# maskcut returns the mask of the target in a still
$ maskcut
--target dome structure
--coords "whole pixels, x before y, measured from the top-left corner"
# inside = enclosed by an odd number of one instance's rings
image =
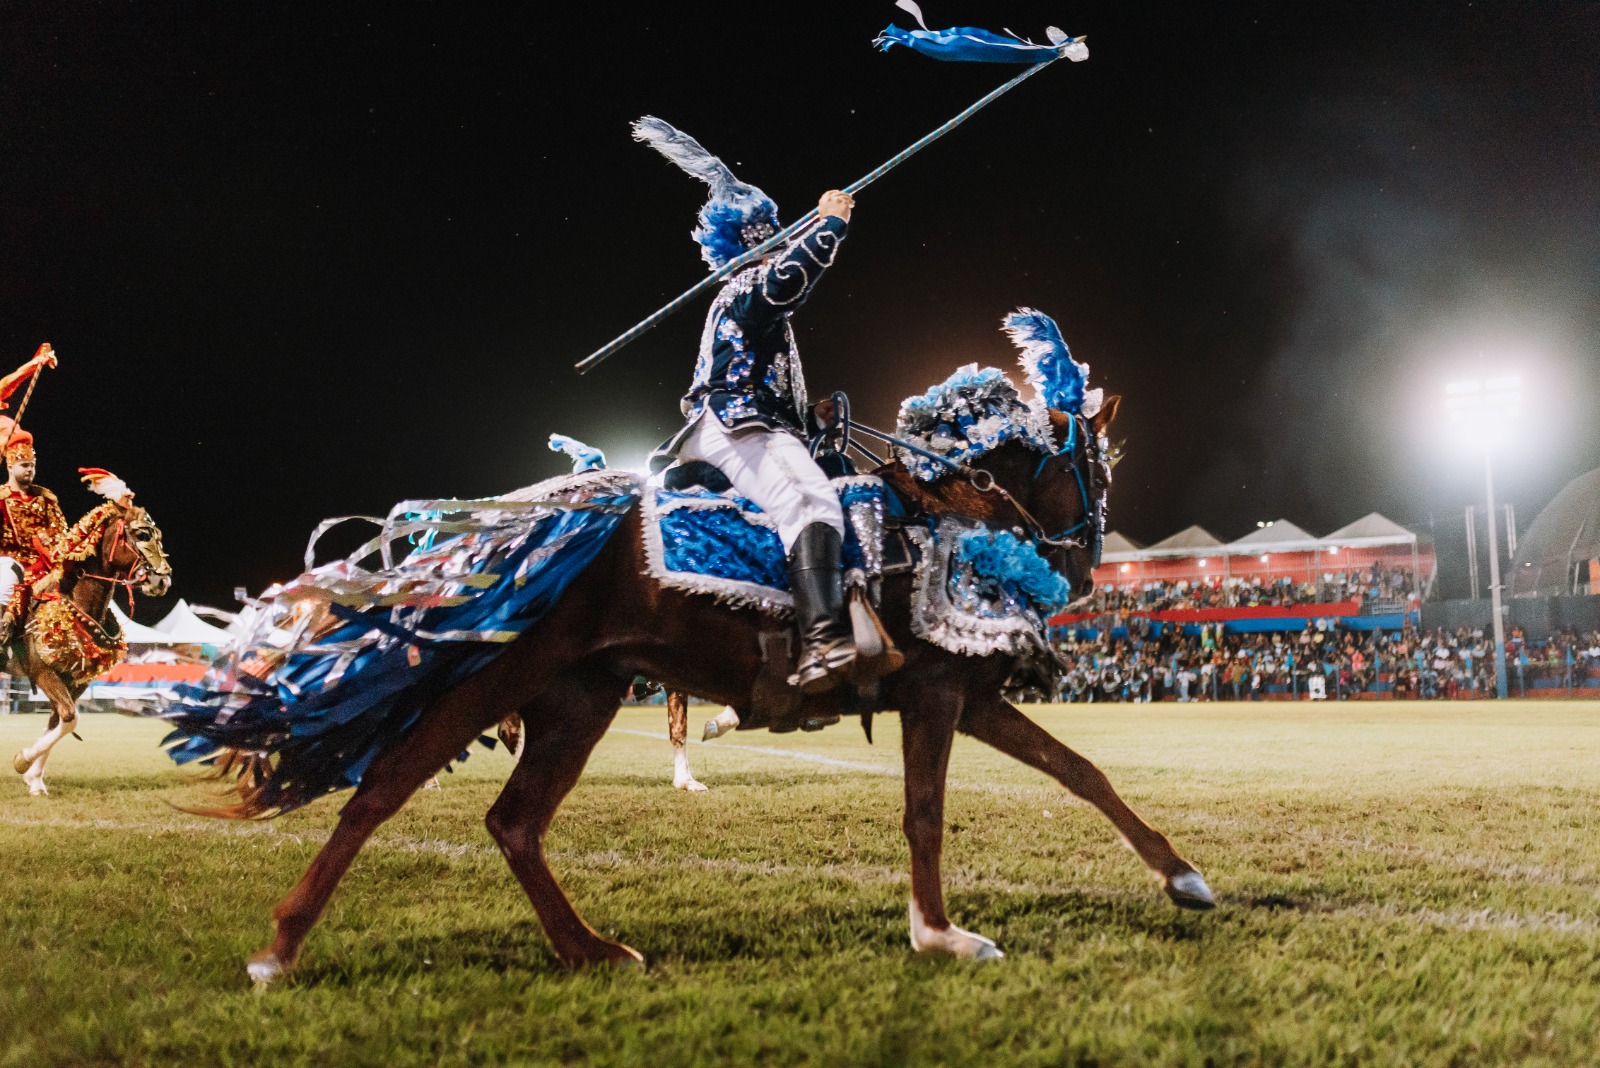
[[[1575,479],[1562,489],[1519,539],[1509,584],[1512,597],[1585,592],[1589,583],[1600,580],[1590,563],[1600,558],[1600,467]]]

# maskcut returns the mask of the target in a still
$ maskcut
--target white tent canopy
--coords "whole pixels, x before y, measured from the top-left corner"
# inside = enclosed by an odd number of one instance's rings
[[[124,613],[113,601],[110,608],[122,630],[124,641],[131,645],[144,644],[170,645],[179,643],[169,635],[157,629],[135,622]]]
[[[1226,544],[1201,527],[1193,525],[1143,549],[1119,534],[1108,534],[1102,559],[1106,563],[1120,563],[1162,559],[1257,556],[1276,553],[1332,551],[1344,548],[1370,548],[1393,545],[1417,548],[1419,540],[1417,535],[1374,511],[1320,539],[1286,519],[1279,519]]]
[[[1418,540],[1416,534],[1374,511],[1365,516],[1330,533],[1323,540],[1343,547],[1360,548],[1399,544],[1415,544]]]
[[[1112,563],[1135,560],[1140,557],[1141,547],[1135,542],[1115,530],[1105,535],[1102,545],[1102,561]]]
[[[1314,551],[1325,546],[1325,542],[1285,519],[1279,519],[1263,526],[1230,543],[1227,549],[1252,553]]]
[[[226,645],[233,637],[226,631],[202,620],[192,610],[186,601],[180,598],[169,614],[154,626],[154,630],[163,634],[167,644]]]
[[[1181,557],[1197,556],[1222,547],[1223,543],[1208,531],[1197,525],[1193,525],[1140,551],[1140,558]]]

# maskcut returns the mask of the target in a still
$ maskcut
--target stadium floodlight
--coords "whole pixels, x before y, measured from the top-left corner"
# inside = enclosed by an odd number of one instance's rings
[[[1486,449],[1503,442],[1521,414],[1522,400],[1521,377],[1515,374],[1504,374],[1496,376],[1452,382],[1445,387],[1445,411],[1459,438],[1465,443]]]
[[[1490,568],[1490,585],[1496,672],[1496,692],[1499,699],[1508,698],[1506,671],[1504,627],[1492,465],[1492,454],[1495,446],[1504,442],[1521,413],[1522,389],[1520,375],[1502,374],[1495,376],[1449,383],[1445,388],[1445,410],[1461,442],[1483,451],[1486,486]]]

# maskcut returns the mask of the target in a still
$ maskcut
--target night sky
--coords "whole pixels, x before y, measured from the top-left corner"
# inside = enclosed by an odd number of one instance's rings
[[[630,466],[675,429],[706,305],[699,304],[581,379],[570,366],[704,274],[689,232],[704,189],[628,137],[629,120],[653,112],[692,133],[795,217],[1008,78],[1013,69],[873,52],[868,42],[889,21],[910,22],[889,3],[664,5],[633,23],[624,5],[51,3],[0,7],[0,358],[15,367],[46,339],[60,352],[23,421],[39,438],[40,474],[74,517],[92,503],[74,469],[103,465],[128,480],[162,526],[177,569],[174,596],[232,608],[232,591],[295,575],[308,531],[326,515],[383,513],[398,498],[499,494],[565,469],[543,444],[551,430],[578,436]],[[975,23],[1041,39],[1049,23],[1089,39],[1090,61],[1052,67],[860,196],[850,240],[796,323],[812,394],[844,387],[865,420],[888,426],[899,401],[969,361],[1016,369],[998,319],[1019,304],[1051,312],[1098,385],[1124,395],[1111,526],[1147,543],[1196,521],[1229,539],[1280,515],[1322,534],[1375,508],[1419,530],[1450,526],[1481,490],[1481,468],[1437,427],[1445,378],[1478,365],[1524,373],[1533,415],[1497,470],[1524,526],[1566,480],[1600,463],[1600,11],[1596,3],[925,2],[930,26]]]

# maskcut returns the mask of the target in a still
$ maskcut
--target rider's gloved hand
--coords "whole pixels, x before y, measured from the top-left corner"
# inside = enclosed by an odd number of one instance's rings
[[[818,203],[818,212],[821,217],[835,216],[848,223],[855,202],[854,198],[849,194],[839,190],[832,190],[823,194]]]

